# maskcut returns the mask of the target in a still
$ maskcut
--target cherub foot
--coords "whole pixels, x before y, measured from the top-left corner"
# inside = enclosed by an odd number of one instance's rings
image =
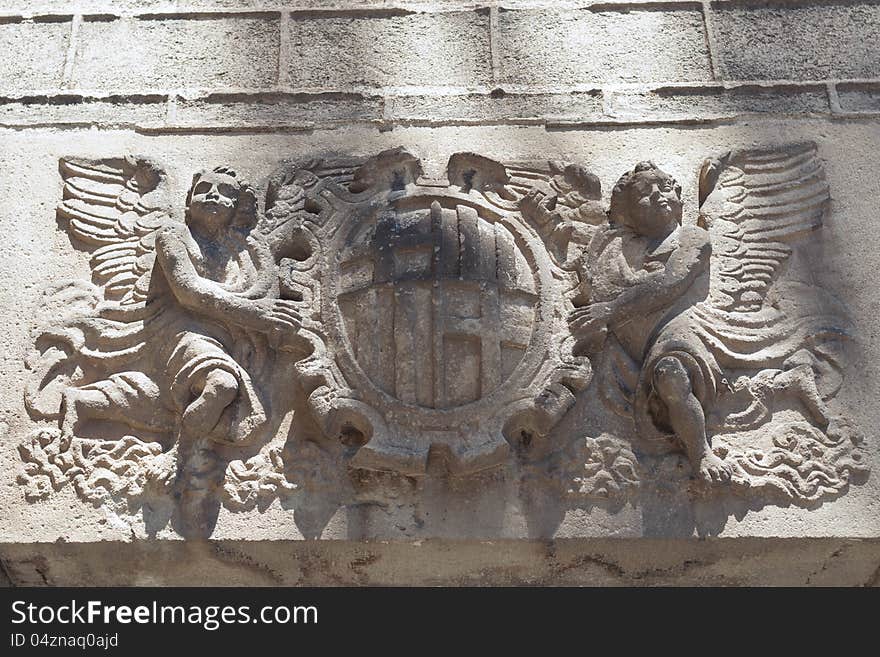
[[[700,461],[697,469],[697,477],[701,480],[708,483],[725,483],[730,481],[733,471],[731,467],[721,458],[712,452],[707,450]]]
[[[220,370],[216,370],[207,376],[204,388],[195,400],[187,407],[181,418],[183,431],[189,436],[209,435],[217,426],[226,407],[232,403],[238,393],[238,383],[234,376],[227,372]]]
[[[182,429],[187,435],[196,436],[209,434],[216,426],[225,407],[212,400],[201,397],[195,400],[184,412],[181,419]]]
[[[61,409],[60,435],[73,437],[75,428],[79,421],[79,408],[78,406],[81,402],[79,395],[79,391],[74,388],[70,388],[62,395]]]

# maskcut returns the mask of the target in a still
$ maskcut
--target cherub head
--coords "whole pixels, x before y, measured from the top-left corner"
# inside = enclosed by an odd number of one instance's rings
[[[639,234],[651,237],[661,237],[670,233],[682,221],[681,187],[673,177],[659,169],[653,162],[645,161],[637,164],[634,169],[621,177],[613,189],[608,217],[610,224],[625,225]]]
[[[235,171],[228,167],[221,166],[209,171],[201,171],[194,176],[186,201],[187,206],[186,219],[188,224],[194,224],[210,233],[230,227],[248,230],[256,223],[256,196],[247,183],[239,179]]]

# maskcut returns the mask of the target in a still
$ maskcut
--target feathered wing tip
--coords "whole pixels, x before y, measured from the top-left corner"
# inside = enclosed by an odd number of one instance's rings
[[[763,307],[767,292],[792,252],[792,242],[821,227],[830,201],[829,189],[815,143],[807,143],[772,149],[733,151],[704,162],[700,177],[700,224],[710,231],[713,248],[713,264],[710,298],[714,307],[733,312],[754,312]]]
[[[62,158],[58,166],[64,182],[63,197],[57,208],[58,216],[65,221],[69,235],[87,247],[93,253],[90,262],[94,282],[101,288],[106,299],[126,304],[140,303],[145,300],[155,254],[155,238],[157,231],[171,221],[165,173],[155,162],[145,158],[127,157],[92,161],[72,158]]]
[[[710,232],[713,250],[709,297],[690,314],[691,327],[725,370],[748,374],[726,403],[749,402],[745,410],[724,413],[725,430],[736,433],[758,429],[773,415],[773,401],[782,396],[796,396],[805,408],[804,421],[796,424],[807,433],[795,438],[790,425],[778,423],[761,434],[782,442],[771,448],[779,458],[800,457],[783,449],[789,442],[818,449],[836,442],[831,427],[840,424],[822,405],[840,389],[845,345],[851,325],[843,308],[826,292],[811,284],[785,278],[783,270],[799,239],[823,226],[830,202],[830,192],[815,144],[808,143],[773,149],[734,151],[705,162],[700,175],[701,222]],[[763,462],[763,456],[751,463],[734,440],[728,461],[736,465],[737,473],[757,489],[762,486],[786,486],[788,498],[808,502],[830,492],[816,493],[789,487],[785,472]],[[815,461],[823,472],[831,472],[838,455],[829,451]],[[856,450],[854,442],[841,440],[839,454],[847,457]],[[839,479],[844,486],[848,475]]]

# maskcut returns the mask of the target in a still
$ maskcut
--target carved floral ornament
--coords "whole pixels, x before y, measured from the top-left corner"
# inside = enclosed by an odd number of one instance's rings
[[[567,506],[636,503],[644,490],[683,489],[692,499],[731,496],[766,503],[813,505],[843,493],[867,474],[858,431],[830,410],[841,381],[849,323],[838,302],[799,275],[799,243],[825,220],[830,194],[814,144],[727,153],[706,161],[700,173],[698,221],[683,223],[681,188],[653,162],[640,162],[617,182],[605,207],[599,180],[583,166],[557,163],[505,164],[468,152],[450,158],[445,181],[425,179],[418,159],[400,148],[366,159],[331,159],[284,165],[258,191],[227,166],[195,175],[182,217],[175,212],[162,167],[144,158],[60,162],[65,192],[57,212],[73,243],[89,250],[93,281],[66,282],[49,289],[40,301],[25,406],[38,427],[20,445],[25,496],[35,502],[70,484],[82,499],[126,514],[167,505],[166,518],[184,535],[210,535],[221,505],[233,511],[268,507],[276,498],[289,507],[341,506],[432,477],[465,481],[498,472],[519,482],[522,498],[552,497]]]

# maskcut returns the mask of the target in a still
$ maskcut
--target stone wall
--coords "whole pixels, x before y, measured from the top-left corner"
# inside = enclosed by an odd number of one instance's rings
[[[880,256],[874,247],[880,170],[880,4],[845,0],[608,2],[513,0],[505,2],[421,1],[75,0],[0,0],[0,216],[0,381],[0,585],[151,584],[815,584],[878,585],[880,558],[879,408],[880,370],[880,299],[874,287]],[[523,463],[468,481],[430,468],[340,501],[334,477],[317,477],[332,503],[309,506],[302,492],[279,488],[277,476],[238,507],[223,505],[209,536],[183,541],[168,499],[141,495],[133,504],[123,468],[106,475],[97,467],[86,485],[72,474],[46,495],[25,497],[23,451],[36,427],[24,404],[47,286],[91,278],[89,259],[55,210],[67,192],[58,161],[73,157],[98,162],[133,154],[158,162],[179,216],[194,172],[228,163],[254,183],[262,204],[282,161],[355,157],[360,162],[400,146],[420,158],[425,187],[445,183],[450,155],[467,151],[506,163],[561,161],[584,164],[602,184],[599,206],[607,207],[615,180],[637,162],[651,158],[681,183],[685,223],[697,222],[703,161],[732,149],[778,148],[808,142],[815,145],[815,161],[828,181],[830,209],[821,232],[807,233],[793,275],[823,288],[844,307],[852,327],[844,386],[829,405],[864,435],[862,462],[839,470],[803,455],[803,480],[828,494],[807,495],[761,479],[750,493],[690,495],[686,465],[671,465],[674,484],[660,493],[631,493],[620,479],[603,489],[581,451],[563,457],[581,469],[566,480],[555,465],[533,476],[565,489],[560,495],[530,491]],[[602,438],[593,392],[581,392],[578,402],[550,433],[555,437]],[[284,448],[290,417],[256,458]],[[119,438],[118,427],[100,438]],[[800,408],[786,401],[783,414]]]
[[[436,2],[94,2],[6,2],[0,20],[0,43],[17,57],[0,71],[2,125],[7,127],[78,126],[134,129],[145,134],[273,129],[304,130],[361,124],[388,131],[396,126],[488,125],[542,125],[550,129],[620,125],[699,124],[755,115],[798,117],[870,118],[880,111],[876,37],[880,7],[870,2],[647,2],[613,3],[513,1],[504,3]]]

